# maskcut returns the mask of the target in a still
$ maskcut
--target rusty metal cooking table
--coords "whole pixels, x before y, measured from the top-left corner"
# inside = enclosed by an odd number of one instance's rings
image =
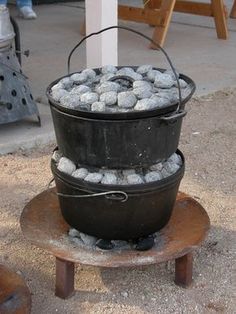
[[[72,243],[67,235],[70,227],[64,220],[61,214],[55,188],[45,191],[33,198],[25,207],[22,213],[20,222],[22,231],[27,240],[38,247],[44,249],[56,257],[56,285],[55,292],[56,296],[64,299],[70,297],[74,292],[74,269],[75,263],[104,267],[129,267],[161,263],[171,260],[175,260],[175,283],[180,286],[185,287],[189,286],[192,282],[193,250],[197,248],[205,238],[210,226],[209,218],[203,207],[195,200],[189,196],[183,193],[179,193],[175,205],[170,221],[163,229],[158,232],[158,240],[154,247],[150,250],[142,252],[130,249],[105,251],[97,250],[90,247],[79,247]]]

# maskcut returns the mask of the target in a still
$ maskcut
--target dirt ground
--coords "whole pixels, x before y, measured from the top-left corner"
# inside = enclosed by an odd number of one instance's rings
[[[21,152],[0,157],[0,193],[1,197],[0,208],[0,263],[5,264],[15,271],[21,272],[32,293],[32,314],[113,313],[121,314],[128,313],[236,313],[236,269],[235,265],[236,241],[236,225],[235,162],[236,150],[235,146],[236,134],[236,89],[222,91],[200,98],[193,99],[186,107],[188,114],[184,119],[180,147],[186,157],[186,172],[181,184],[181,190],[196,198],[206,208],[211,220],[211,230],[202,247],[196,250],[194,257],[194,281],[191,287],[187,289],[180,288],[173,283],[174,269],[174,263],[163,264],[129,269],[101,269],[93,267],[77,266],[76,277],[76,293],[71,299],[64,301],[54,296],[54,290],[55,270],[54,259],[45,252],[33,246],[24,239],[20,229],[19,220],[24,205],[33,197],[44,189],[52,176],[49,165],[52,146],[30,152]]]

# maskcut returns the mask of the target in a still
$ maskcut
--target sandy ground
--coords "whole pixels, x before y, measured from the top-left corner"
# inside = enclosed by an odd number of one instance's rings
[[[1,195],[0,212],[0,262],[21,273],[25,279],[32,293],[32,313],[36,314],[57,313],[188,313],[236,313],[235,257],[236,247],[235,243],[236,233],[235,205],[236,201],[235,188],[235,161],[236,151],[235,147],[236,131],[235,125],[236,117],[236,89],[222,91],[215,94],[192,100],[187,106],[188,114],[184,121],[180,147],[186,157],[186,173],[181,185],[181,190],[188,193],[194,197],[206,208],[211,220],[211,230],[204,244],[195,252],[194,271],[194,282],[189,289],[183,289],[174,285],[173,281],[174,271],[174,263],[128,269],[102,269],[78,265],[76,275],[76,293],[71,299],[64,301],[54,296],[54,281],[55,277],[54,258],[33,246],[24,239],[21,232],[19,222],[20,215],[24,206],[31,198],[44,189],[52,176],[49,165],[52,147],[47,147],[42,151],[22,152],[1,157],[0,168],[1,177],[0,186]]]

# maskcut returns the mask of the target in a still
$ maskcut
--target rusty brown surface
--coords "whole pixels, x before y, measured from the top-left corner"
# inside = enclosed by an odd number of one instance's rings
[[[26,314],[30,313],[31,305],[31,297],[30,292],[23,279],[17,274],[12,271],[6,267],[0,264],[0,314]]]
[[[186,288],[191,285],[192,281],[193,265],[193,253],[191,252],[189,253],[176,259],[175,262],[175,283],[180,286]]]
[[[55,291],[55,295],[63,299],[64,299],[68,298],[74,294],[74,264],[73,262],[69,262],[58,258],[56,258],[56,280]]]
[[[21,226],[24,236],[33,244],[46,250],[55,256],[64,260],[82,264],[106,267],[124,267],[153,264],[162,262],[180,257],[190,252],[198,246],[199,246],[206,236],[210,226],[209,218],[203,207],[194,199],[183,193],[179,193],[177,199],[172,216],[168,224],[158,233],[155,246],[151,250],[144,252],[139,252],[134,250],[128,249],[120,251],[103,251],[85,247],[80,247],[70,242],[67,233],[70,227],[64,220],[61,214],[55,189],[51,189],[43,192],[31,200],[24,209],[21,216]]]

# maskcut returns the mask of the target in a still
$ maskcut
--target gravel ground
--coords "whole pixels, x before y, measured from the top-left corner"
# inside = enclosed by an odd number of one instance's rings
[[[211,220],[211,229],[208,237],[203,245],[195,252],[194,271],[194,281],[191,287],[187,289],[183,289],[174,285],[173,281],[174,271],[174,262],[152,266],[128,269],[102,269],[78,265],[76,275],[76,293],[71,299],[64,301],[54,296],[54,281],[55,277],[54,258],[26,242],[22,236],[19,224],[20,215],[23,207],[31,198],[44,189],[52,176],[49,165],[52,147],[30,152],[21,152],[1,157],[0,168],[1,175],[0,188],[1,192],[0,215],[0,262],[21,273],[27,282],[32,293],[32,314],[53,313],[120,313],[236,313],[235,256],[235,242],[236,230],[235,207],[236,200],[235,189],[235,145],[236,131],[235,127],[236,109],[235,103],[236,95],[236,89],[222,91],[202,98],[193,99],[187,106],[188,114],[184,121],[180,147],[186,157],[186,173],[181,185],[181,190],[188,193],[194,197],[206,208]]]

